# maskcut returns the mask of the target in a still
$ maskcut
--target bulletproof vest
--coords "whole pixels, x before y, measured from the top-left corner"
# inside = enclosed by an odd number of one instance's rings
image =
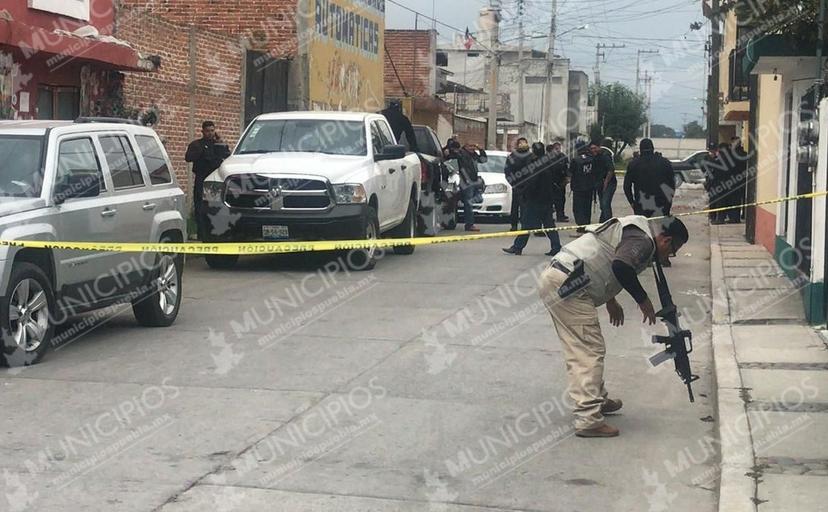
[[[584,265],[584,270],[589,279],[589,283],[586,289],[595,306],[603,305],[616,296],[623,288],[616,278],[612,270],[612,265],[617,248],[621,241],[624,228],[628,226],[635,226],[639,228],[654,242],[652,232],[647,218],[643,216],[627,216],[612,219],[601,225],[587,228],[587,233],[563,247],[561,252],[553,259],[569,269],[574,269],[576,260],[581,260]],[[650,261],[646,261],[634,270],[640,274],[648,267]],[[653,248],[655,253],[655,242]]]

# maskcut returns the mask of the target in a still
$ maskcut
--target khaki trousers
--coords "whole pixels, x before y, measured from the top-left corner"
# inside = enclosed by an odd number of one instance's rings
[[[600,410],[607,396],[603,378],[606,347],[601,330],[596,307],[584,289],[562,300],[557,291],[567,278],[565,273],[550,266],[541,274],[540,285],[540,295],[552,318],[563,348],[568,376],[569,396],[574,405],[575,425],[576,429],[588,429],[602,424],[605,420]]]

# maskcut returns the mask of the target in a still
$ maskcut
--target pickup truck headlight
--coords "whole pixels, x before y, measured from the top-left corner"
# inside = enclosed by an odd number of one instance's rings
[[[487,185],[484,193],[489,194],[499,194],[506,193],[508,189],[505,184],[494,184],[490,185]]]
[[[219,182],[205,182],[203,189],[203,197],[204,201],[211,202],[221,202],[222,198],[223,188],[224,188],[223,183]]]
[[[362,184],[342,184],[340,185],[333,185],[336,202],[338,204],[361,204],[367,202],[367,194]]]

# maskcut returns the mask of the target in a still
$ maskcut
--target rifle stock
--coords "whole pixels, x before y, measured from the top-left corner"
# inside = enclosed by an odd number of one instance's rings
[[[668,328],[668,336],[653,336],[653,343],[665,345],[664,351],[650,358],[651,365],[657,366],[671,359],[674,361],[676,372],[687,388],[689,397],[691,403],[695,401],[691,384],[700,378],[693,374],[690,364],[689,355],[693,351],[692,336],[691,331],[682,329],[679,320],[680,314],[672,298],[661,263],[656,259],[654,263],[654,273],[662,309],[656,315]]]

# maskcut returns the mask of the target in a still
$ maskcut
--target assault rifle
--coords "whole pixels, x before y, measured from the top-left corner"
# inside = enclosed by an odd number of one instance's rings
[[[668,328],[668,336],[653,336],[653,343],[665,345],[666,349],[650,358],[651,363],[654,367],[672,359],[675,364],[676,372],[684,384],[687,386],[690,402],[694,403],[694,396],[692,388],[692,383],[700,378],[692,373],[688,355],[693,352],[692,333],[688,330],[682,330],[679,323],[680,314],[672,298],[661,263],[655,258],[654,265],[654,273],[662,308],[656,315]]]

